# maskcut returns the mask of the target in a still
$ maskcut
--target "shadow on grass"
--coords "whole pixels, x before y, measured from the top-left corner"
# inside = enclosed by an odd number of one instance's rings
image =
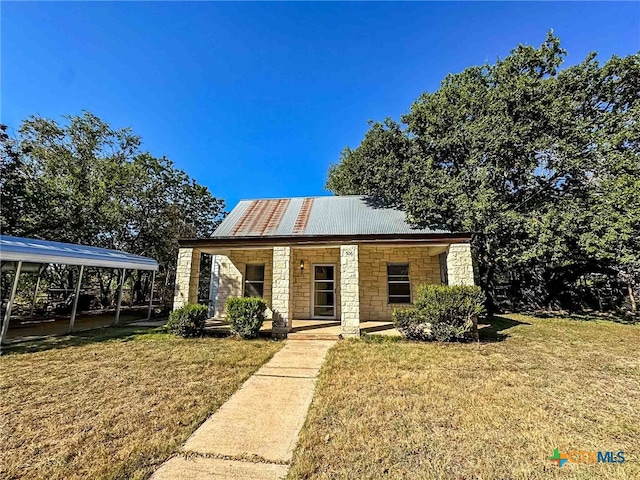
[[[258,332],[258,336],[254,338],[242,338],[232,333],[229,328],[213,327],[206,327],[203,333],[203,337],[216,338],[223,338],[236,339],[242,341],[269,340],[277,341],[279,339],[274,339],[272,336],[271,331],[262,331]]]
[[[506,340],[511,335],[503,332],[519,325],[530,325],[530,323],[519,321],[498,315],[492,315],[481,322],[478,326],[479,342],[497,342]]]
[[[498,342],[506,340],[510,335],[506,331],[518,325],[530,325],[530,323],[515,320],[497,315],[493,315],[478,324],[479,341],[486,343]],[[369,343],[389,343],[400,342],[423,343],[439,343],[437,342],[417,342],[412,340],[408,340],[401,336],[378,335],[362,331],[361,336],[362,340]],[[462,343],[472,343],[470,341]]]
[[[551,318],[566,319],[580,321],[591,321],[604,320],[622,324],[631,324],[640,323],[640,314],[623,313],[609,312],[578,312],[556,311],[533,311],[529,312],[519,312],[537,318]]]
[[[404,337],[397,335],[388,335],[372,333],[361,331],[361,335],[359,340],[369,343],[377,344],[392,343],[402,342],[406,341]],[[358,341],[358,339],[347,339],[347,341]]]
[[[164,333],[165,329],[160,327],[123,326],[121,327],[105,327],[62,335],[36,339],[27,339],[2,346],[2,354],[17,354],[32,353],[92,344],[115,340],[128,341],[140,335],[152,333]]]
[[[234,336],[229,329],[216,328],[206,327],[203,333],[203,337],[221,338],[225,338]]]

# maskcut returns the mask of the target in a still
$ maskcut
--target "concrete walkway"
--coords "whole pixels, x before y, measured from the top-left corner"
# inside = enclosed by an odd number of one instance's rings
[[[184,454],[170,459],[152,476],[152,480],[182,479],[189,480],[220,479],[280,479],[286,476],[295,446],[313,396],[317,376],[327,352],[336,341],[318,340],[287,340],[285,346],[243,384],[239,390],[193,433],[183,447]]]

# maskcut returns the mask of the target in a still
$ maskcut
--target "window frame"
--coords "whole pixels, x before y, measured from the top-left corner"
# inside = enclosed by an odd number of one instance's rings
[[[388,305],[408,305],[413,303],[412,293],[411,274],[410,262],[386,262],[387,286],[387,299]],[[389,270],[389,266],[406,266],[407,270],[407,280],[397,281],[399,280],[391,280]],[[409,291],[408,295],[392,295],[390,289],[390,284],[408,285],[408,289]],[[400,297],[404,298],[408,297],[408,302],[400,301],[402,302],[391,302],[391,296],[396,297]],[[399,277],[396,274],[395,277]]]
[[[266,265],[263,263],[246,263],[245,266],[243,278],[243,297],[248,298],[254,295],[247,295],[247,284],[252,285],[256,284],[260,284],[262,292],[259,298],[264,298],[264,288],[266,272]],[[248,280],[247,275],[248,267],[262,267],[262,280]]]

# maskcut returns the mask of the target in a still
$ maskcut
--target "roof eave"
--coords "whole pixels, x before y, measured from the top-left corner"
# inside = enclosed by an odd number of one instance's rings
[[[360,244],[395,243],[404,245],[408,244],[451,243],[465,243],[471,240],[473,234],[468,232],[456,232],[452,233],[422,233],[400,234],[372,234],[342,235],[293,235],[249,236],[223,236],[207,238],[188,238],[179,240],[179,246],[185,248],[228,247],[253,246],[275,246],[343,244]]]

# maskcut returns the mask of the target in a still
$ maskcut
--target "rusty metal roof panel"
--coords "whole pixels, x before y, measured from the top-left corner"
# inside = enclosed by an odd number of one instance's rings
[[[249,200],[241,200],[231,212],[227,215],[223,221],[214,232],[213,235],[214,237],[223,236],[232,236],[232,233],[236,225],[243,216],[251,203],[253,203]]]
[[[289,205],[281,221],[279,226],[274,235],[290,235],[294,231],[296,222],[304,200],[303,198],[291,198]]]
[[[232,236],[313,235],[317,236],[330,235],[353,235],[449,233],[442,229],[414,229],[405,221],[405,213],[397,209],[383,206],[370,197],[362,196],[326,196],[318,197],[266,200],[242,200],[225,219],[215,232],[214,237]]]

